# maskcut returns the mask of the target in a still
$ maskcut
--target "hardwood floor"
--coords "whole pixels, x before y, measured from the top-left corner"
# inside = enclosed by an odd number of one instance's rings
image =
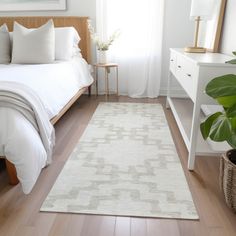
[[[20,185],[13,187],[8,185],[7,180],[6,172],[4,167],[0,167],[0,236],[44,236],[48,235],[53,236],[157,236],[230,236],[236,235],[236,215],[231,212],[225,204],[218,185],[219,159],[211,157],[198,157],[196,163],[196,168],[195,172],[190,172],[186,169],[187,163],[187,151],[170,110],[165,111],[177,148],[193,197],[194,201],[200,217],[200,221],[161,219],[156,219],[124,217],[95,216],[89,215],[45,213],[39,213],[40,206],[50,190],[73,148],[75,146],[88,123],[99,102],[106,101],[105,96],[91,97],[83,96],[64,116],[56,125],[56,144],[53,164],[43,170],[35,187],[30,195],[23,195]],[[107,101],[114,102],[135,102],[160,103],[164,104],[164,98],[154,99],[133,99],[125,97],[119,97],[111,96]]]

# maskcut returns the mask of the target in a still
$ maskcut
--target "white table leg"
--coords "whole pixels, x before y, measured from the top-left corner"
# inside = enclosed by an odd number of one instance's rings
[[[168,98],[170,98],[170,90],[172,82],[172,73],[169,71],[168,79],[167,90],[166,106],[167,109],[170,108],[168,101]]]
[[[199,133],[199,128],[200,122],[199,117],[200,115],[201,103],[200,101],[196,101],[194,105],[193,115],[192,122],[191,134],[190,141],[189,153],[188,160],[188,169],[190,170],[194,170],[196,154],[197,141]]]

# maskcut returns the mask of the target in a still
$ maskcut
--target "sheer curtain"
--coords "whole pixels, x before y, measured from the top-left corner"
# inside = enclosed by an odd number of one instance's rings
[[[119,38],[115,40],[114,44],[109,48],[108,55],[109,61],[119,63],[119,90],[121,95],[127,95],[131,97],[156,97],[159,95],[161,75],[162,34],[164,9],[164,0],[97,0],[96,5],[97,12],[96,23],[97,32],[103,39],[107,39],[116,29],[120,29],[121,33]]]

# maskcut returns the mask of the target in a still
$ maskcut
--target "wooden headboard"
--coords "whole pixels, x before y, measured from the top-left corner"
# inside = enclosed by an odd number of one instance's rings
[[[50,19],[53,19],[55,27],[65,27],[72,26],[78,31],[81,38],[81,40],[79,44],[80,49],[83,56],[87,61],[89,63],[91,63],[91,49],[90,38],[90,34],[88,30],[87,23],[88,17],[70,17],[58,16],[54,17],[48,16],[42,16],[38,17],[38,16],[33,17],[29,16],[31,17],[0,17],[0,26],[4,23],[6,23],[10,31],[14,30],[13,29],[14,20],[28,28],[34,28],[39,27],[44,24]]]

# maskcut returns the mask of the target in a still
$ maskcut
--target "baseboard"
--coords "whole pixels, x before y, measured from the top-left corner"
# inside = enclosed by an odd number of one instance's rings
[[[172,90],[171,88],[171,93],[170,93],[172,97],[188,97],[188,95],[184,92],[185,91],[178,88],[173,88]],[[161,88],[160,93],[159,97],[160,96],[167,96],[167,88]],[[96,92],[94,88],[92,86],[91,94],[94,95],[96,94]],[[105,95],[105,91],[98,91],[99,93],[97,94],[101,95]],[[116,91],[109,91],[110,95],[112,95],[116,94]],[[120,95],[125,96],[127,96],[127,94],[120,93]]]

